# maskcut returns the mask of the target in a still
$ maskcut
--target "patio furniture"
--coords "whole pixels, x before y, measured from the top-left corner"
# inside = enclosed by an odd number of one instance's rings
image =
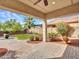
[[[4,48],[0,48],[0,57],[4,55],[8,52],[8,49]]]

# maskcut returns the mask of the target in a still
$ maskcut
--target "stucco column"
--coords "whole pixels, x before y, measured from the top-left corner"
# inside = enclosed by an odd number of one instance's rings
[[[79,22],[79,14],[78,16],[78,24]]]
[[[43,42],[46,42],[47,40],[47,20],[44,20],[43,25]]]

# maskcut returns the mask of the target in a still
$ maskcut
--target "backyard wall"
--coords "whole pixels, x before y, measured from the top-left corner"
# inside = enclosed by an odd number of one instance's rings
[[[20,34],[24,34],[28,32],[22,31],[11,32],[10,30],[9,34],[11,35]],[[0,32],[0,36],[3,36],[5,32],[1,31]]]
[[[2,31],[0,31],[0,36],[3,36],[4,32]]]

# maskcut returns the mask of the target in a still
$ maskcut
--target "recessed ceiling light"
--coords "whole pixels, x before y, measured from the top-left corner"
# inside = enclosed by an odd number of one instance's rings
[[[56,2],[52,2],[52,4],[56,4]]]

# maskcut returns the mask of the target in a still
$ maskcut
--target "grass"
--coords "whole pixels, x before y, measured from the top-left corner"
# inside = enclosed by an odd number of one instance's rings
[[[18,40],[25,40],[33,38],[32,37],[32,35],[30,34],[19,34],[15,35]]]

